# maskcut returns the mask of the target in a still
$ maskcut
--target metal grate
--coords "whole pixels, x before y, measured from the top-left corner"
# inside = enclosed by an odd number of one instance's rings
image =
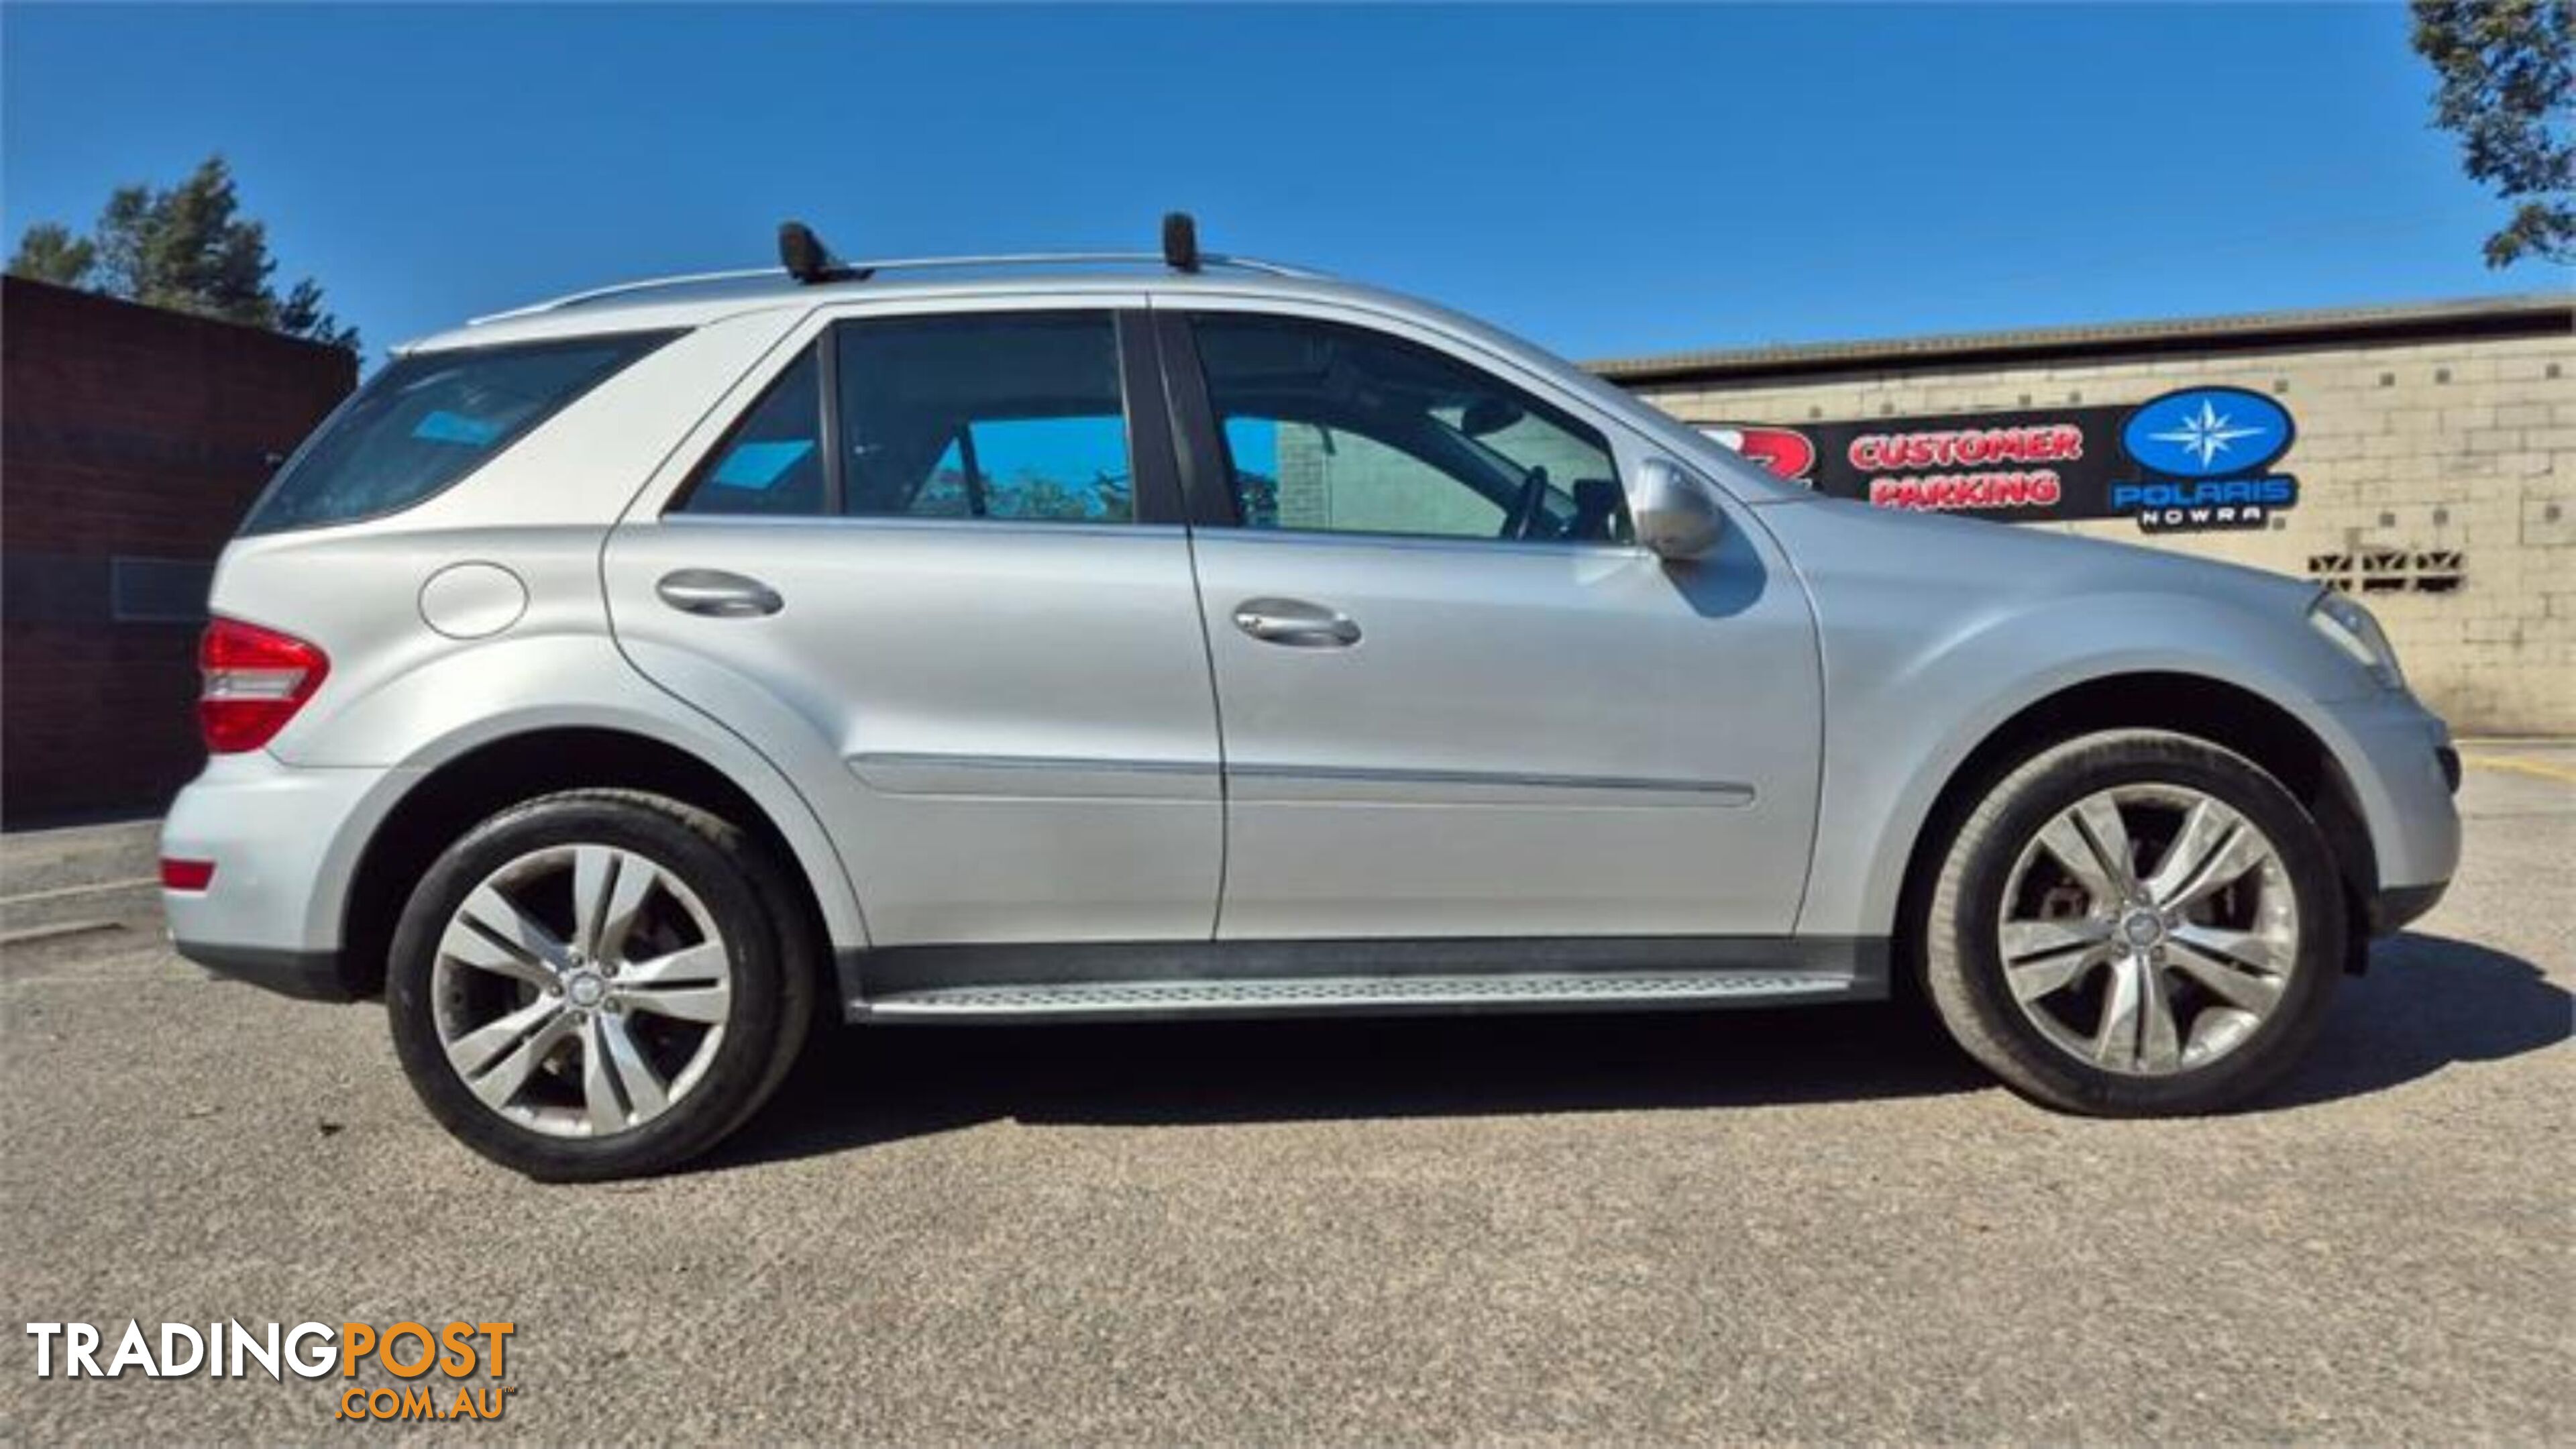
[[[2466,570],[2464,551],[2453,549],[2410,549],[2391,547],[2362,547],[2339,552],[2310,555],[2306,562],[2307,575],[2341,592],[2366,594],[2455,592],[2464,586]]]

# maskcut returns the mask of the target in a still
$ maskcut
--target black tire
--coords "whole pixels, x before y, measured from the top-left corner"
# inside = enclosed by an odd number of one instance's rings
[[[493,816],[455,842],[434,862],[403,911],[390,952],[386,995],[393,1041],[407,1076],[426,1107],[452,1135],[487,1158],[542,1181],[616,1179],[666,1170],[705,1151],[749,1119],[782,1080],[804,1042],[816,995],[810,932],[783,876],[744,832],[713,815],[665,797],[629,791],[583,789],[532,799]],[[451,917],[486,876],[533,850],[572,844],[603,844],[635,852],[680,880],[706,906],[730,960],[730,1007],[715,1053],[695,1085],[657,1118],[599,1138],[553,1136],[506,1118],[476,1097],[446,1058],[431,993],[438,945]]]
[[[1943,857],[1921,924],[1925,986],[1941,1019],[1960,1046],[2017,1092],[2047,1106],[2088,1115],[2131,1117],[2203,1114],[2243,1104],[2296,1065],[2320,1028],[2343,963],[2348,921],[2342,886],[2328,845],[2312,816],[2276,779],[2240,755],[2195,737],[2155,730],[2117,730],[2081,736],[2041,750],[1996,780],[1958,829]],[[2294,962],[2271,1014],[2229,1051],[2169,1075],[2132,1075],[2081,1061],[2046,1037],[2016,1002],[2007,983],[1997,925],[2014,862],[2039,830],[2059,814],[2097,791],[2134,784],[2178,785],[2214,797],[2258,827],[2277,850],[2298,910],[2299,936]]]

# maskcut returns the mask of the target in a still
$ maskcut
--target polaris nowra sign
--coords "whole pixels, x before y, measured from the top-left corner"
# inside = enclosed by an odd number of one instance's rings
[[[2261,528],[2272,511],[2293,506],[2297,500],[2296,479],[2282,474],[2246,479],[2209,479],[2188,481],[2147,479],[2112,485],[2111,500],[2114,512],[2134,512],[2141,529],[2147,533]]]
[[[2122,445],[2133,459],[2158,473],[2179,478],[2208,478],[2248,473],[2278,458],[2289,448],[2295,429],[2287,412],[2268,397],[2240,388],[2212,387],[2171,392],[2136,407],[2121,430]]]
[[[2296,434],[2289,412],[2268,396],[2234,387],[2200,387],[2168,393],[2131,407],[2084,406],[1782,426],[1739,422],[1701,423],[1702,432],[1777,475],[1831,496],[1864,500],[1875,506],[2031,522],[2132,517],[2146,533],[2258,528],[2298,500],[2296,479],[2264,471],[2284,455]]]
[[[2261,471],[2289,450],[2296,428],[2288,412],[2268,396],[2238,388],[2207,386],[2168,393],[2137,406],[2121,429],[2122,448],[2151,475],[2110,484],[2108,501],[2112,513],[2133,513],[2144,532],[2263,528],[2274,511],[2296,505],[2296,478]]]

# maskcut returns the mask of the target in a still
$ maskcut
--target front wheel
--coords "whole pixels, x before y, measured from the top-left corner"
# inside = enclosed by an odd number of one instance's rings
[[[2196,738],[2161,731],[2125,730],[2087,735],[2046,749],[2003,776],[1962,824],[1947,852],[1922,925],[1926,982],[1941,1017],[1963,1047],[2019,1092],[2057,1108],[2101,1115],[2177,1115],[2222,1110],[2262,1090],[2294,1065],[2319,1028],[2343,959],[2347,916],[2328,845],[2307,811],[2276,780],[2243,757]]]
[[[747,1118],[774,1086],[802,1034],[804,996],[785,945],[799,938],[775,919],[772,870],[733,826],[677,802],[632,792],[583,791],[532,800],[487,820],[440,856],[414,894],[395,933],[387,991],[394,1045],[416,1091],[445,1128],[484,1156],[543,1180],[597,1179],[661,1170],[704,1150]]]

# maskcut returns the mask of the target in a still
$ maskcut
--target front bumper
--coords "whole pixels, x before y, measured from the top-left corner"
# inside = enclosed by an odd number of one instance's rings
[[[2391,935],[2432,910],[2447,892],[2449,881],[2425,885],[2379,890],[2369,902],[2367,910],[2370,933],[2373,937]]]
[[[182,956],[222,973],[300,997],[347,1000],[353,993],[338,956],[347,889],[365,842],[408,781],[408,771],[290,767],[262,751],[216,757],[177,797],[163,826],[162,857],[214,862],[214,875],[203,891],[163,890],[163,903],[173,945]]]
[[[2336,752],[2371,840],[2376,879],[2366,906],[2372,935],[2390,934],[2431,909],[2441,899],[2457,869],[2461,845],[2461,827],[2454,800],[2460,766],[2444,722],[2403,691],[2392,691],[2332,707],[2333,722],[2344,733]]]

